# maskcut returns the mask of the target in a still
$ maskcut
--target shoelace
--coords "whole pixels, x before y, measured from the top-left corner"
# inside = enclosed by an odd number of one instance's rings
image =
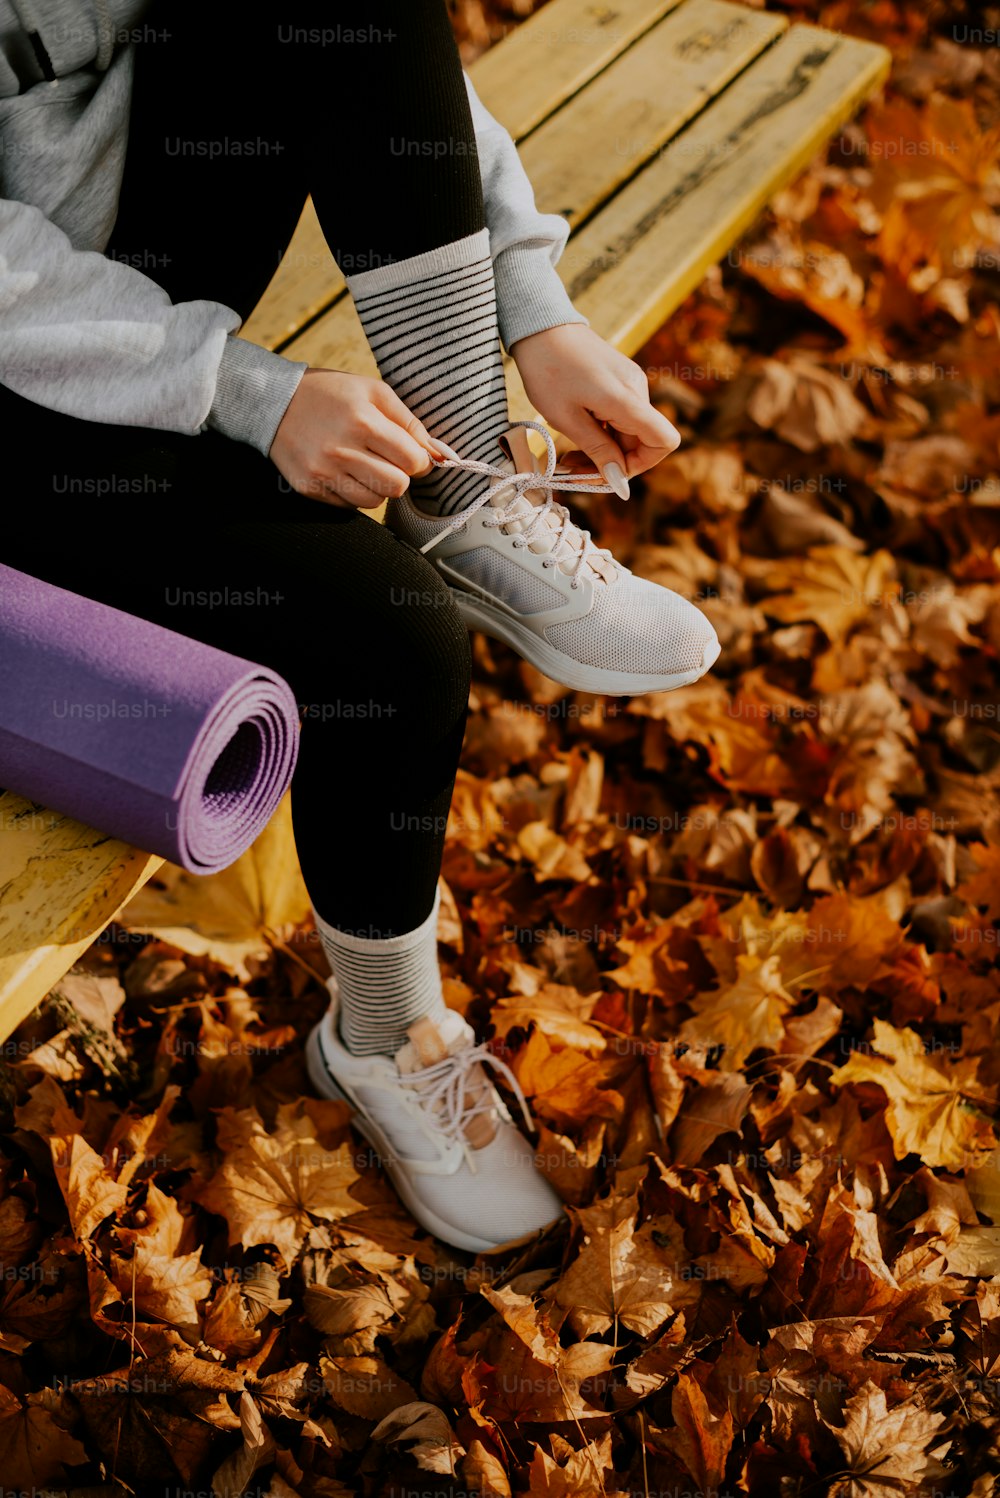
[[[524,1094],[511,1068],[491,1051],[486,1043],[461,1049],[424,1068],[402,1074],[403,1083],[418,1092],[421,1100],[446,1138],[463,1146],[471,1171],[477,1172],[474,1155],[465,1137],[465,1129],[471,1117],[491,1111],[494,1105],[488,1094],[480,1104],[469,1104],[465,1095],[472,1067],[483,1063],[491,1065],[506,1080],[517,1100],[529,1131],[535,1127]]]
[[[544,472],[506,472],[498,465],[454,456],[433,460],[437,466],[458,468],[490,477],[493,481],[484,493],[457,513],[443,529],[418,550],[425,554],[453,531],[463,527],[471,515],[492,502],[493,496],[508,487],[514,491],[510,501],[483,522],[490,528],[502,527],[514,521],[523,521],[524,529],[512,539],[515,547],[525,546],[544,535],[554,535],[551,550],[542,560],[546,568],[576,558],[576,565],[569,574],[572,588],[578,588],[578,573],[593,558],[599,557],[613,563],[612,552],[594,545],[589,532],[576,526],[565,506],[555,502],[551,491],[613,493],[612,485],[603,482],[599,473],[572,476],[555,474],[556,450],[551,434],[543,424],[528,419],[511,424],[539,431],[547,444],[547,464]],[[515,508],[524,492],[533,489],[550,490],[544,504],[532,507],[533,513],[530,519]],[[555,534],[548,525],[548,514],[554,514],[562,523]],[[571,530],[583,539],[577,552],[567,538]]]

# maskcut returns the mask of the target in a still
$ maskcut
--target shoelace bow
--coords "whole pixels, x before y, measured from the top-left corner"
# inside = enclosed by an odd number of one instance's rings
[[[573,589],[578,587],[577,575],[593,556],[613,561],[612,552],[594,545],[589,532],[576,526],[565,506],[556,502],[551,491],[603,493],[614,492],[611,485],[603,482],[599,473],[580,475],[556,475],[556,449],[550,431],[538,421],[522,420],[511,425],[536,430],[542,434],[547,448],[547,464],[544,472],[507,472],[498,465],[456,456],[433,460],[437,466],[463,469],[490,477],[493,481],[484,493],[457,513],[439,533],[418,549],[425,554],[451,531],[461,529],[471,515],[492,502],[493,497],[507,487],[514,491],[509,502],[484,521],[489,528],[497,528],[519,520],[525,528],[512,539],[515,546],[525,546],[544,535],[554,535],[551,550],[542,560],[546,568],[576,558],[577,564],[569,574]],[[543,505],[533,507],[531,518],[517,511],[516,506],[522,495],[533,488],[550,490]],[[567,538],[572,530],[583,539],[577,552]],[[558,532],[553,534],[547,519],[549,513],[561,520]]]
[[[463,1145],[472,1171],[477,1170],[465,1136],[465,1128],[472,1117],[491,1111],[495,1105],[487,1092],[482,1102],[473,1105],[466,1097],[470,1071],[478,1064],[490,1064],[506,1080],[517,1100],[528,1129],[533,1131],[534,1125],[525,1096],[511,1068],[491,1051],[485,1042],[457,1051],[426,1067],[402,1074],[403,1083],[417,1091],[423,1104],[432,1116],[436,1125],[447,1138]]]

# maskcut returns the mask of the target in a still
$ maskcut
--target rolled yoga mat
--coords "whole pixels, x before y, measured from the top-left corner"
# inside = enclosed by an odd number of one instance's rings
[[[272,815],[291,780],[298,750],[298,709],[290,686],[272,670],[0,564],[0,785],[200,874],[210,874],[228,866],[247,849]]]

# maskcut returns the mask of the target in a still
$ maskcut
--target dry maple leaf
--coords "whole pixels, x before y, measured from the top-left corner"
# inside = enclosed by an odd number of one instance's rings
[[[224,1279],[210,1305],[206,1308],[203,1335],[206,1344],[233,1356],[247,1356],[260,1342],[260,1326],[269,1314],[280,1315],[292,1305],[292,1299],[279,1297],[279,1276],[273,1266],[265,1261],[260,1261],[240,1271],[224,1270]]]
[[[623,1196],[614,1188],[609,1196],[586,1208],[569,1210],[583,1234],[581,1248],[556,1285],[556,1301],[566,1311],[571,1327],[583,1338],[620,1324],[644,1337],[652,1335],[673,1312],[700,1299],[700,1284],[683,1273],[688,1260],[682,1229],[677,1222],[663,1217],[637,1227],[637,1203],[635,1195]]]
[[[585,881],[590,877],[591,869],[580,850],[540,821],[534,821],[521,828],[517,835],[518,844],[525,857],[534,865],[535,877],[540,880],[556,880]]]
[[[4,1491],[24,1489],[33,1494],[66,1475],[66,1467],[80,1465],[88,1460],[87,1450],[54,1418],[61,1408],[61,1400],[53,1389],[45,1389],[28,1395],[24,1403],[7,1387],[0,1383],[0,1471],[3,1475]]]
[[[604,1417],[604,1411],[580,1390],[592,1380],[605,1378],[615,1359],[615,1348],[588,1340],[559,1349],[555,1362],[541,1362],[532,1354],[521,1333],[533,1335],[520,1319],[516,1328],[498,1314],[471,1341],[481,1357],[466,1367],[462,1379],[465,1402],[479,1416],[491,1421],[519,1423],[523,1421],[564,1422]],[[536,1321],[548,1319],[536,1310]]]
[[[553,1459],[541,1447],[536,1445],[529,1469],[529,1498],[603,1498],[607,1491],[605,1474],[611,1469],[611,1436],[607,1434],[577,1450],[570,1447],[557,1433],[551,1437],[554,1451],[558,1445],[561,1460]]]
[[[767,429],[804,452],[815,452],[819,447],[847,442],[867,421],[867,411],[851,392],[843,377],[804,357],[792,354],[785,360],[767,358],[759,361],[754,370],[755,380],[746,403],[746,412],[760,427]]]
[[[705,1153],[720,1136],[730,1132],[740,1132],[753,1092],[753,1086],[739,1073],[712,1070],[694,1074],[698,1085],[684,1098],[670,1133],[670,1152],[672,1160],[678,1164],[698,1165]]]
[[[734,983],[718,991],[702,995],[692,1001],[697,1013],[681,1025],[680,1034],[684,1040],[704,1050],[722,1047],[718,1065],[721,1071],[739,1071],[752,1051],[760,1047],[773,1051],[780,1049],[784,1036],[784,1017],[797,1000],[782,986],[780,960],[776,954],[763,959],[756,956],[742,955],[737,958],[738,976]]]
[[[866,116],[871,146],[872,200],[885,213],[878,246],[881,257],[907,275],[924,261],[945,271],[971,262],[973,251],[1000,243],[995,215],[1000,125],[981,132],[972,102],[935,94],[922,109],[898,97]]]
[[[361,1203],[348,1192],[351,1184],[359,1179],[348,1144],[331,1151],[323,1148],[315,1138],[315,1126],[308,1117],[291,1117],[291,1110],[282,1108],[274,1133],[269,1135],[255,1108],[228,1115],[229,1133],[219,1144],[227,1151],[219,1170],[194,1195],[201,1205],[225,1218],[229,1226],[230,1242],[248,1247],[272,1242],[291,1265],[315,1220],[332,1221],[357,1211]]]
[[[250,978],[249,959],[267,956],[267,933],[304,921],[310,913],[309,899],[299,868],[291,822],[290,798],[287,794],[252,846],[226,870],[208,877],[191,874],[168,863],[130,900],[116,919],[129,930],[147,932],[193,955],[206,954],[246,982]]]
[[[112,1253],[110,1277],[125,1301],[131,1301],[143,1320],[159,1320],[195,1333],[199,1326],[198,1302],[208,1298],[214,1286],[213,1274],[201,1263],[201,1248],[186,1254],[178,1253],[188,1223],[172,1198],[167,1198],[152,1182],[147,1189],[145,1208],[150,1221],[144,1230],[125,1235],[132,1241],[132,1254],[127,1259],[118,1253]]]
[[[86,1240],[108,1216],[123,1209],[127,1200],[127,1187],[110,1176],[106,1160],[90,1146],[79,1132],[74,1133],[53,1135],[49,1140],[55,1174],[64,1198],[74,1234],[78,1240]]]
[[[449,1422],[442,1410],[431,1404],[420,1400],[399,1406],[383,1419],[371,1433],[371,1440],[392,1446],[408,1445],[410,1456],[422,1470],[436,1472],[444,1476],[456,1477],[457,1464],[465,1455],[465,1449],[457,1440]]]
[[[714,1413],[701,1386],[691,1374],[681,1372],[671,1396],[671,1410],[674,1420],[674,1428],[651,1431],[656,1444],[670,1451],[681,1461],[693,1480],[698,1491],[705,1493],[718,1492],[725,1476],[725,1471],[734,1436],[734,1419],[728,1408],[720,1416]]]
[[[792,557],[756,564],[754,571],[765,580],[769,596],[761,602],[765,612],[785,624],[810,619],[821,627],[832,642],[842,642],[855,626],[866,621],[876,607],[884,607],[895,595],[895,560],[889,552],[881,549],[870,556],[860,555],[841,546],[812,547],[804,557]]]
[[[508,1285],[495,1290],[488,1285],[482,1285],[479,1291],[499,1313],[507,1325],[537,1361],[553,1365],[558,1362],[561,1350],[558,1336],[549,1322],[541,1318],[531,1298],[515,1291]]]
[[[512,1067],[518,1082],[538,1113],[561,1127],[583,1124],[594,1117],[617,1120],[621,1118],[623,1103],[619,1093],[601,1085],[605,1075],[598,1063],[582,1055],[572,1048],[554,1049],[540,1030],[534,1030],[526,1043],[513,1058]]]
[[[803,243],[793,224],[779,222],[764,240],[740,249],[740,269],[780,299],[800,302],[841,332],[848,348],[838,351],[842,360],[851,347],[881,363],[886,356],[879,337],[879,329],[871,325],[864,313],[865,280],[852,266],[846,254],[819,241]]]
[[[354,1284],[336,1287],[320,1283],[308,1285],[303,1297],[303,1309],[310,1323],[328,1338],[353,1339],[363,1332],[368,1346],[349,1346],[327,1347],[331,1351],[359,1353],[363,1351],[374,1352],[374,1340],[397,1314],[386,1283]]]
[[[634,989],[643,994],[665,996],[673,975],[684,969],[684,964],[673,957],[670,950],[676,929],[671,922],[661,921],[634,928],[631,934],[617,936],[616,947],[626,954],[627,961],[603,974],[606,980],[625,989]]]
[[[782,972],[789,987],[804,986],[835,994],[848,987],[866,988],[871,985],[894,960],[905,944],[902,930],[878,898],[863,898],[845,893],[838,893],[817,899],[808,912],[795,912],[788,925],[776,927],[773,949],[780,957]]]
[[[1000,845],[973,843],[968,850],[977,865],[977,872],[957,887],[956,894],[971,904],[985,908],[986,920],[1000,921]]]
[[[512,1490],[505,1470],[499,1456],[480,1439],[474,1439],[469,1442],[468,1452],[462,1464],[462,1476],[470,1492],[475,1494],[477,1498],[511,1498]]]
[[[829,1081],[838,1087],[850,1082],[871,1082],[881,1087],[887,1098],[885,1117],[898,1160],[914,1152],[928,1165],[958,1172],[981,1163],[998,1144],[988,1119],[976,1105],[993,1102],[978,1077],[981,1062],[978,1057],[950,1061],[945,1057],[926,1054],[919,1034],[908,1028],[899,1031],[881,1019],[874,1019],[873,1055],[855,1051],[845,1064],[832,1073]]]
[[[526,1029],[532,1023],[561,1046],[567,1046],[585,1052],[598,1052],[604,1049],[605,1042],[603,1030],[588,1022],[601,995],[600,990],[589,994],[579,993],[575,988],[561,984],[546,984],[530,995],[515,994],[501,999],[492,1006],[490,1016],[497,1036],[503,1039],[514,1026]]]
[[[213,1498],[243,1498],[255,1472],[274,1457],[275,1443],[263,1421],[259,1407],[248,1392],[241,1393],[239,1408],[242,1446],[232,1453],[215,1471],[212,1481]]]
[[[415,1390],[379,1356],[320,1357],[319,1368],[327,1393],[335,1405],[349,1413],[370,1420],[381,1421],[400,1407],[419,1402]]]
[[[839,1476],[832,1490],[840,1498],[897,1498],[901,1492],[913,1491],[926,1480],[946,1476],[950,1470],[939,1460],[950,1448],[951,1442],[935,1443],[935,1438],[947,1419],[943,1414],[931,1412],[915,1401],[908,1401],[888,1410],[885,1391],[869,1381],[846,1402],[844,1427],[830,1426],[844,1454],[850,1476]]]

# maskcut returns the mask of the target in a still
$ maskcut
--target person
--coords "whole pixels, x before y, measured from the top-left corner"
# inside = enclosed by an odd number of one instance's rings
[[[677,446],[677,431],[651,404],[643,371],[604,342],[572,305],[555,268],[569,233],[562,217],[540,212],[509,135],[486,110],[462,67],[443,0],[369,0],[364,4],[284,6],[280,20],[224,2],[186,7],[145,0],[0,0],[0,421],[7,457],[0,554],[8,565],[278,670],[292,686],[303,717],[291,805],[297,849],[336,994],[308,1043],[309,1074],[321,1092],[347,1098],[415,1218],[445,1241],[469,1251],[488,1251],[552,1223],[562,1209],[495,1086],[499,1072],[523,1109],[515,1078],[443,1001],[436,946],[439,868],[470,687],[469,627],[487,629],[567,686],[622,692],[666,689],[703,674],[719,651],[713,628],[694,605],[620,567],[553,499],[553,475],[538,477],[507,407],[501,349],[512,355],[535,407],[591,459],[603,484],[617,493]],[[314,367],[256,345],[238,333],[284,253],[308,192],[377,362],[379,378]],[[390,498],[386,526],[362,513]]]

